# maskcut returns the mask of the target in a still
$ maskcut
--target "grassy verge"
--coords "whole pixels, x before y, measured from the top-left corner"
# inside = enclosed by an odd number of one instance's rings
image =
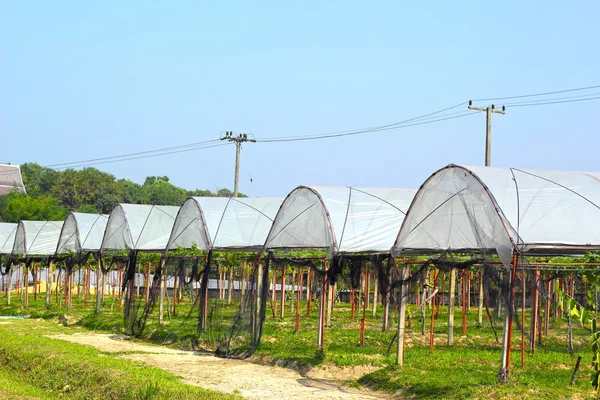
[[[551,319],[549,332],[533,355],[526,354],[524,368],[520,364],[521,333],[515,326],[510,384],[500,385],[496,384],[500,358],[500,347],[496,342],[488,320],[481,327],[477,323],[477,309],[467,313],[467,334],[463,336],[461,311],[457,310],[454,333],[455,345],[451,347],[446,346],[447,328],[446,307],[440,307],[440,315],[435,318],[435,348],[432,355],[429,347],[430,310],[427,311],[425,335],[421,335],[421,323],[415,314],[407,328],[405,365],[401,370],[395,367],[394,346],[387,352],[394,335],[393,329],[387,332],[381,332],[381,308],[375,318],[367,310],[365,344],[359,347],[361,311],[351,320],[349,304],[336,304],[330,326],[325,329],[325,353],[316,354],[317,302],[313,302],[309,317],[306,302],[301,302],[299,334],[294,333],[296,315],[287,309],[285,318],[274,317],[271,310],[267,313],[261,345],[253,358],[255,362],[281,365],[307,371],[318,365],[338,367],[341,371],[338,379],[347,380],[350,385],[362,385],[392,393],[398,392],[421,398],[572,398],[594,398],[595,394],[589,382],[591,371],[591,352],[588,346],[589,332],[576,324],[573,331],[575,346],[574,354],[567,353],[567,329],[565,320]],[[211,342],[206,334],[196,335],[197,313],[189,313],[191,302],[183,300],[176,314],[166,317],[162,325],[158,324],[156,312],[151,315],[143,339],[153,343],[186,349],[196,346],[210,348]],[[111,300],[104,303],[101,315],[95,315],[91,306],[85,311],[82,304],[76,300],[73,311],[68,313],[70,331],[85,330],[97,330],[118,333],[123,332],[122,310]],[[0,315],[27,315],[60,321],[65,311],[64,307],[53,304],[49,310],[45,308],[42,300],[30,301],[30,308],[26,311],[18,300],[9,307],[0,295]],[[572,388],[569,384],[575,361],[578,355],[583,356],[579,377]],[[363,376],[359,378],[344,378],[345,368],[353,368],[362,366]],[[220,310],[225,317],[220,322],[228,324],[235,312],[235,303]],[[493,318],[501,336],[502,319]],[[529,309],[524,322],[528,327]],[[393,320],[389,327],[394,327],[397,322]],[[61,329],[63,325],[53,324]],[[42,329],[55,329],[50,326]]]
[[[0,326],[0,370],[3,376],[11,382],[8,386],[1,386],[8,394],[16,396],[29,396],[45,398],[95,399],[226,399],[235,397],[181,383],[179,378],[162,370],[146,366],[142,364],[118,358],[112,354],[106,353],[84,346],[40,336],[34,329],[23,330],[32,325],[35,321],[26,324],[13,323]],[[51,324],[41,321],[42,329],[53,331]]]

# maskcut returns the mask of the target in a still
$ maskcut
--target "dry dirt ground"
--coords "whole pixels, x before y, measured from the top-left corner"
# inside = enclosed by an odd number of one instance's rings
[[[303,375],[293,370],[279,367],[259,365],[247,361],[218,358],[212,355],[194,352],[181,351],[163,347],[146,345],[133,342],[121,335],[97,334],[54,335],[49,337],[90,346],[105,352],[128,352],[120,357],[141,362],[167,371],[181,377],[185,383],[223,392],[239,394],[248,399],[332,399],[349,400],[387,398],[385,394],[364,390],[359,390],[342,386],[342,381],[362,376],[371,371],[362,367],[354,368],[318,367]]]

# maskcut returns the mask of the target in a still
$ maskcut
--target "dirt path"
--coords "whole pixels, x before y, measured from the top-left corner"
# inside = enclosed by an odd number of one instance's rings
[[[121,335],[87,334],[55,335],[49,337],[95,347],[103,352],[129,352],[121,357],[132,360],[140,361],[182,377],[184,383],[223,392],[240,394],[246,398],[252,399],[330,399],[351,400],[385,398],[383,394],[344,387],[334,380],[312,378],[319,376],[330,378],[334,375],[330,373],[315,373],[304,376],[293,370],[278,367],[258,365],[247,361],[218,358],[214,356],[200,353],[180,351],[163,347],[138,344]],[[358,372],[355,370],[349,370],[345,380]]]

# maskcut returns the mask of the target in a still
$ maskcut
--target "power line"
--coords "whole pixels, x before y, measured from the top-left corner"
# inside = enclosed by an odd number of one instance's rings
[[[468,112],[461,111],[461,112],[447,114],[449,117],[444,117],[440,115],[436,117],[431,117],[434,115],[467,104],[464,102],[459,104],[421,116],[390,124],[356,130],[342,131],[316,135],[310,135],[291,137],[274,137],[262,139],[257,139],[257,142],[269,143],[278,142],[304,141],[356,135],[360,134],[377,132],[398,129],[446,120],[458,118],[473,114]],[[423,120],[409,125],[408,122],[416,121]],[[460,114],[453,116],[449,115]]]
[[[115,156],[105,157],[86,160],[71,162],[48,165],[46,167],[50,168],[67,166],[69,165],[86,163],[99,161],[110,160],[119,158],[128,157],[159,152],[164,152],[164,151],[203,145],[205,144],[218,142],[218,140],[210,140],[208,141],[200,142],[183,145],[168,147],[152,150],[145,151],[126,154]]]
[[[515,96],[499,97],[491,98],[475,99],[472,101],[488,101],[501,100],[521,98],[531,97],[544,96],[553,94],[557,94],[570,92],[586,90],[600,88],[600,85],[594,85],[590,86],[578,88],[568,89],[556,91],[540,93],[520,95]]]
[[[510,106],[512,107],[521,107],[536,106],[545,105],[556,104],[565,103],[578,102],[585,101],[596,100],[600,99],[600,95],[596,97],[577,99],[560,101],[556,101],[542,102],[536,103],[520,104]]]
[[[110,163],[140,159],[148,158],[166,155],[186,152],[199,150],[212,148],[226,146],[230,143],[220,143],[201,147],[190,148],[174,151],[166,152],[155,154],[145,155],[134,157],[112,160],[98,162],[86,163],[78,165],[70,166],[66,166],[54,168],[58,170],[72,168],[77,168]]]
[[[562,100],[578,98],[586,98],[592,96],[600,96],[600,92],[594,92],[596,93],[591,93],[582,95],[570,96],[559,97],[544,99],[540,99],[510,103],[505,103],[505,106],[512,106],[524,104],[537,103],[543,101],[547,101]]]

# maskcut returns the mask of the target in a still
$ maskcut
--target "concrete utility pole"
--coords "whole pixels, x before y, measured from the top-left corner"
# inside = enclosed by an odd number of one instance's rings
[[[239,162],[241,146],[242,142],[256,142],[256,140],[248,138],[248,135],[245,133],[236,134],[231,131],[227,131],[224,136],[219,139],[222,140],[226,140],[231,142],[235,142],[236,146],[236,158],[235,167],[234,188],[234,192],[233,197],[238,197],[239,170]]]
[[[504,105],[501,110],[495,108],[493,104],[490,106],[484,108],[476,107],[472,105],[472,101],[470,99],[469,103],[468,108],[473,110],[484,111],[486,112],[486,136],[485,159],[485,166],[490,166],[491,162],[491,121],[492,113],[506,114]]]

